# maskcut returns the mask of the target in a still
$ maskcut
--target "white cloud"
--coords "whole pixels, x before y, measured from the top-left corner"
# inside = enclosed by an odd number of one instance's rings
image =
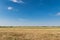
[[[19,2],[16,0],[10,0],[13,2]]]
[[[60,12],[59,11],[56,15],[56,16],[60,16]]]
[[[11,0],[12,2],[19,3],[25,3],[21,0]]]
[[[12,10],[14,8],[12,7],[8,7],[8,10]]]

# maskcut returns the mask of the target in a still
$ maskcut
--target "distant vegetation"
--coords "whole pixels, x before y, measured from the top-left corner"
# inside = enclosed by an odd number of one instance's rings
[[[0,28],[60,28],[60,26],[0,26]]]

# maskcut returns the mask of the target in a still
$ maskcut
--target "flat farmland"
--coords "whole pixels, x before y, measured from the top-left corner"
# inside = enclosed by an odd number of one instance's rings
[[[60,40],[60,28],[39,28],[41,29],[34,28],[30,29],[32,28],[0,28],[0,40]]]

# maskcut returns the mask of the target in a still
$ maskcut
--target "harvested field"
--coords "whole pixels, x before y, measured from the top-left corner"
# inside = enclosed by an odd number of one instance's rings
[[[21,28],[23,29],[19,28],[0,28],[0,40],[60,40],[60,29],[58,28],[46,29],[27,29]]]

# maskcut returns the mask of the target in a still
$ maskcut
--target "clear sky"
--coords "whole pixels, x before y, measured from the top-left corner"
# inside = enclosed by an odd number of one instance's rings
[[[8,25],[6,26],[13,26],[11,25],[16,26],[60,26],[60,0],[0,0],[0,25],[4,26]]]

